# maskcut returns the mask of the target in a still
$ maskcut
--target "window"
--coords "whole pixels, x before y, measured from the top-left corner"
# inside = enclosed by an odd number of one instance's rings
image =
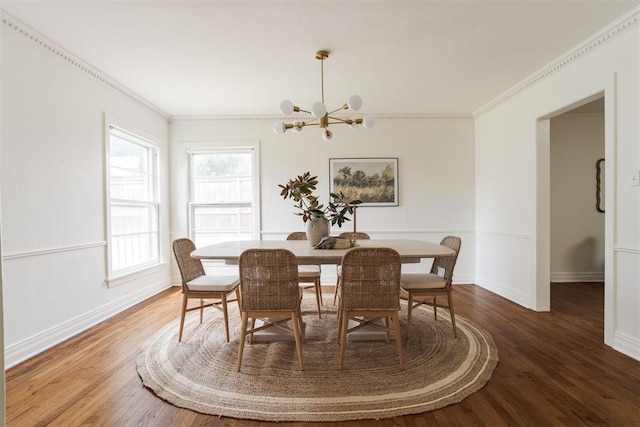
[[[250,240],[256,238],[257,204],[255,194],[256,185],[254,168],[254,149],[242,147],[224,147],[188,151],[189,177],[189,200],[188,204],[189,226],[189,235],[197,247],[230,240]]]
[[[148,141],[124,129],[110,125],[108,142],[109,164],[108,186],[109,190],[109,264],[111,276],[117,276],[160,263],[159,236],[158,169],[157,148]]]

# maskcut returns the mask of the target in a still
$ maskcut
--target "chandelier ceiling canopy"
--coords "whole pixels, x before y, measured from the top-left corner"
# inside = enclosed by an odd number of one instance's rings
[[[332,111],[328,111],[324,99],[324,90],[323,67],[324,60],[328,58],[329,52],[325,50],[321,50],[315,53],[316,59],[320,60],[321,66],[321,101],[313,104],[311,110],[306,110],[295,105],[289,100],[285,100],[281,102],[280,107],[281,113],[286,116],[290,116],[294,113],[303,113],[310,114],[313,118],[309,121],[298,120],[292,123],[287,123],[283,121],[279,121],[274,124],[274,130],[276,134],[284,135],[286,131],[290,129],[294,132],[299,132],[306,126],[318,126],[323,129],[323,139],[327,141],[331,140],[333,136],[333,132],[329,129],[329,125],[334,124],[348,124],[351,128],[361,125],[366,128],[371,128],[374,124],[374,118],[371,116],[366,116],[359,118],[342,118],[331,115],[342,110],[349,110],[358,111],[362,105],[363,102],[361,97],[357,95],[352,95],[346,103]]]

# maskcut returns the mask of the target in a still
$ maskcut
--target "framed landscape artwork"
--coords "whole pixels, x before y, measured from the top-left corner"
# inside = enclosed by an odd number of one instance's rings
[[[398,158],[331,158],[329,162],[330,184],[330,192],[335,193],[343,192],[349,200],[363,200],[361,206],[398,206]]]

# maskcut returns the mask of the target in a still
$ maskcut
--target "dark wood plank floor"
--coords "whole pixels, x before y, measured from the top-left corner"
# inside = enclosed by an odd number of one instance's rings
[[[492,378],[486,386],[460,403],[427,413],[384,420],[338,423],[344,426],[362,427],[371,425],[394,426],[571,426],[593,425],[624,426],[640,425],[640,362],[603,345],[603,285],[581,284],[552,284],[552,310],[548,313],[538,313],[525,309],[479,287],[471,285],[456,285],[456,313],[480,324],[492,334],[498,347],[500,360]],[[75,426],[80,425],[113,426],[228,426],[255,427],[270,424],[204,415],[175,407],[159,399],[142,386],[136,371],[136,357],[143,342],[162,326],[178,316],[180,303],[179,288],[166,291],[7,371],[7,425],[12,426]],[[277,423],[283,427],[308,425],[321,426],[329,423]]]

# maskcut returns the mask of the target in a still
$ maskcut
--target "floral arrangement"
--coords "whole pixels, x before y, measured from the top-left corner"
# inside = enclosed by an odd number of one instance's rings
[[[293,179],[291,179],[284,185],[280,184],[278,185],[281,189],[280,195],[285,199],[292,199],[294,202],[294,206],[298,211],[293,213],[302,217],[304,224],[309,220],[321,218],[328,220],[331,224],[340,227],[347,221],[350,221],[349,215],[353,215],[358,204],[362,204],[362,200],[347,200],[345,195],[341,192],[337,193],[330,193],[331,200],[326,206],[320,203],[318,196],[314,195],[314,192],[318,183],[317,176],[312,176],[310,172],[306,172]]]

